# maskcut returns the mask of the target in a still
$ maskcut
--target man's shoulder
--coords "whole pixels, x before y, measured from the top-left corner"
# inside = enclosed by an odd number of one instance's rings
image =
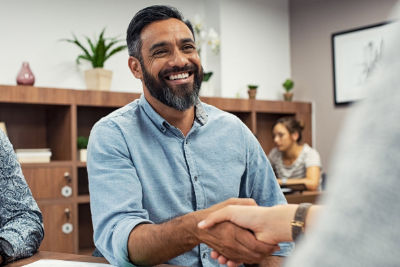
[[[117,109],[113,111],[107,115],[103,117],[97,122],[96,122],[95,126],[100,125],[116,125],[123,124],[128,121],[130,121],[130,123],[135,120],[136,114],[139,108],[139,101],[138,99],[129,103],[124,106]]]
[[[237,116],[233,114],[226,111],[220,109],[212,105],[202,102],[203,107],[207,114],[209,118],[209,119],[214,120],[218,119],[219,120],[223,119],[224,120],[240,123],[243,123]]]

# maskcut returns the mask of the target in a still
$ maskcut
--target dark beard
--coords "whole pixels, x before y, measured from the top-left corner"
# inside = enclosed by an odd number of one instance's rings
[[[186,110],[193,106],[196,102],[198,98],[203,76],[203,70],[201,67],[200,72],[198,66],[194,64],[190,66],[186,66],[182,68],[178,67],[174,67],[170,69],[162,71],[158,74],[158,80],[151,75],[147,70],[142,62],[140,62],[143,72],[143,77],[144,83],[151,95],[162,103],[177,110],[182,111]],[[192,72],[194,76],[194,80],[193,85],[189,84],[184,84],[176,86],[175,90],[168,87],[168,86],[164,79],[168,74],[175,72]]]

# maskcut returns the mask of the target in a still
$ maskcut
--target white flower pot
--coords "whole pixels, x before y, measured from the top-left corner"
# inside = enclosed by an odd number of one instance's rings
[[[109,91],[111,86],[112,75],[112,71],[101,68],[93,68],[95,69],[90,69],[85,71],[85,80],[87,89],[106,91]]]
[[[84,162],[88,161],[87,160],[87,149],[79,149],[78,154],[78,160]]]

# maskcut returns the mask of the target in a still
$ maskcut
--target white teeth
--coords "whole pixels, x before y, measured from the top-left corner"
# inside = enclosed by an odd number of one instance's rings
[[[173,80],[184,79],[189,77],[189,73],[180,73],[182,74],[171,75],[169,76],[169,80]]]

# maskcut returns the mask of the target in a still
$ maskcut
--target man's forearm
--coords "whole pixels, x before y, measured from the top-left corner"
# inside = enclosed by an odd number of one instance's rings
[[[183,253],[190,250],[200,243],[191,230],[196,228],[196,222],[193,214],[188,214],[183,216],[175,218],[170,221],[160,224],[146,224],[138,225],[130,234],[128,241],[128,251],[130,260],[135,264],[140,265],[153,265],[162,263]]]
[[[268,256],[270,257],[266,257],[259,265],[261,267],[278,267],[282,266],[283,261],[284,257],[276,256]]]

